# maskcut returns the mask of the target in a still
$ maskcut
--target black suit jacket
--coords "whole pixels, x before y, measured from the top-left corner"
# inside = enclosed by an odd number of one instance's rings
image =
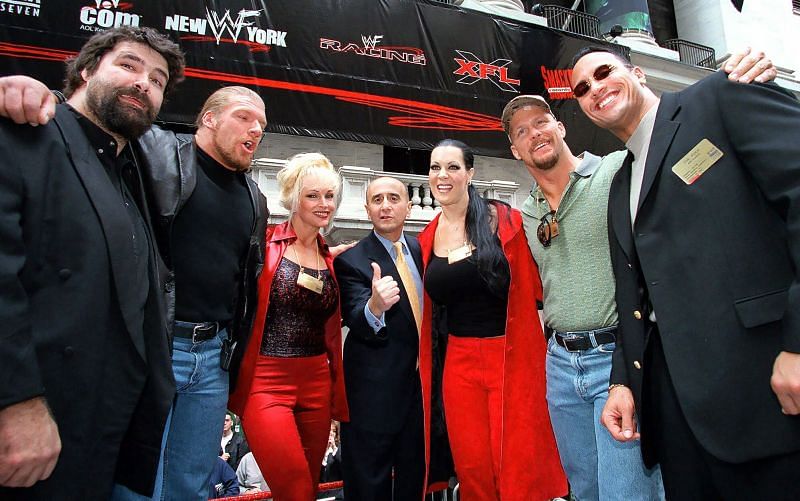
[[[220,453],[228,453],[229,455],[227,462],[231,467],[232,469],[236,470],[243,456],[249,452],[250,450],[249,446],[243,434],[244,433],[234,433],[231,439]]]
[[[0,326],[0,408],[42,395],[52,409],[63,446],[53,476],[30,489],[0,490],[0,498],[97,499],[108,497],[119,452],[124,452],[141,464],[143,452],[157,463],[161,432],[174,391],[165,332],[164,310],[160,299],[152,237],[148,250],[150,291],[145,307],[144,326],[136,325],[132,287],[123,282],[124,270],[134,258],[130,243],[129,217],[120,196],[72,113],[59,105],[55,119],[47,125],[33,128],[0,121]],[[139,468],[139,464],[125,464],[124,468]]]
[[[800,450],[800,418],[784,416],[769,383],[774,360],[781,350],[800,352],[800,209],[800,106],[792,96],[775,85],[742,85],[730,82],[721,71],[680,92],[662,95],[649,148],[635,227],[632,231],[629,208],[630,162],[619,171],[612,184],[609,203],[609,233],[619,315],[619,340],[614,356],[611,382],[630,385],[640,408],[647,296],[654,307],[670,374],[683,411],[694,434],[708,452],[727,462],[739,462]],[[691,185],[686,185],[671,168],[705,137],[724,155]]]
[[[354,247],[341,254],[334,262],[336,276],[340,286],[344,322],[350,329],[345,342],[343,355],[346,386],[351,425],[370,431],[392,433],[399,431],[408,416],[411,406],[419,397],[419,373],[416,369],[419,341],[416,325],[409,301],[391,256],[372,232]],[[400,288],[400,301],[385,312],[385,327],[376,334],[365,318],[364,308],[371,295],[372,261],[381,266],[382,276],[394,276]],[[416,239],[406,233],[405,240],[422,277],[422,261],[419,244]]]
[[[339,447],[334,454],[327,453],[326,456],[327,460],[326,465],[322,468],[320,476],[320,482],[325,483],[341,481],[342,477],[341,467],[342,457],[341,447]]]

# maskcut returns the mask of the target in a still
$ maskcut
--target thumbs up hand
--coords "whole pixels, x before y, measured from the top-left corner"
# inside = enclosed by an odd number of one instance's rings
[[[371,313],[377,317],[381,317],[381,315],[399,301],[399,287],[397,282],[390,276],[382,277],[380,266],[374,262],[371,265],[373,270],[372,287],[372,294],[368,302],[368,307]]]

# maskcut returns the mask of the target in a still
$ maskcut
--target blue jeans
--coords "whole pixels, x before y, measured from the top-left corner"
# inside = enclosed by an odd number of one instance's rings
[[[614,440],[600,422],[601,413],[607,398],[614,343],[605,344],[589,350],[570,352],[556,343],[554,335],[548,342],[546,362],[547,396],[549,411],[562,465],[568,478],[574,499],[582,501],[593,500],[664,500],[664,494],[660,471],[656,468],[652,470],[645,469],[641,455],[639,441],[624,443]]]
[[[179,501],[208,500],[209,479],[219,454],[223,423],[227,404],[229,379],[227,372],[220,368],[220,357],[222,342],[228,335],[226,329],[219,332],[215,338],[196,343],[190,339],[174,338],[172,360],[177,389],[176,397],[167,420],[161,448],[161,456],[152,500]],[[139,495],[123,486],[116,484],[111,498],[116,501],[141,501],[148,498]]]

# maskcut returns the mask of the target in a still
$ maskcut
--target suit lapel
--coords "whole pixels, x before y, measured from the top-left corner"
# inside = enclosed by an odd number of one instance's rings
[[[632,154],[629,153],[620,169],[617,173],[612,183],[609,196],[609,211],[612,227],[617,240],[630,263],[633,253],[633,247],[632,230],[630,214],[630,195]]]
[[[120,286],[119,277],[123,275],[122,270],[125,262],[133,258],[132,248],[128,244],[130,240],[129,225],[120,222],[128,222],[129,218],[117,192],[80,126],[69,110],[62,108],[54,119],[68,148],[70,159],[77,174],[97,215],[105,237],[113,281],[119,304],[129,334],[139,354],[146,360],[144,333],[141,325],[135,325],[132,308],[135,304],[135,290]]]
[[[656,116],[647,156],[640,196],[638,209],[642,207],[658,173],[661,168],[665,156],[681,123],[672,120],[680,109],[678,102],[677,94],[663,94]]]
[[[367,257],[372,261],[378,263],[382,271],[382,276],[391,275],[398,284],[400,292],[400,301],[396,304],[414,326],[417,326],[409,300],[408,295],[400,278],[395,264],[390,254],[372,231],[367,237],[370,244],[366,249]],[[372,274],[371,265],[369,271],[370,277]],[[409,242],[409,249],[411,245]],[[417,248],[419,249],[418,243]]]

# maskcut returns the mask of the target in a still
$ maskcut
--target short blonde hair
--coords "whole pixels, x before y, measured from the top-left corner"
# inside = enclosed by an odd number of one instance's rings
[[[336,207],[338,208],[340,200],[341,184],[341,178],[328,158],[320,153],[300,153],[291,157],[286,164],[277,174],[277,179],[280,191],[280,202],[282,206],[293,214],[297,211],[299,200],[304,178],[311,173],[329,179],[334,188]]]
[[[219,89],[213,93],[208,97],[196,118],[195,125],[199,128],[203,126],[203,117],[206,113],[211,112],[217,115],[226,107],[236,101],[236,98],[241,97],[257,103],[263,103],[263,99],[254,91],[246,87],[238,86],[227,86]]]

